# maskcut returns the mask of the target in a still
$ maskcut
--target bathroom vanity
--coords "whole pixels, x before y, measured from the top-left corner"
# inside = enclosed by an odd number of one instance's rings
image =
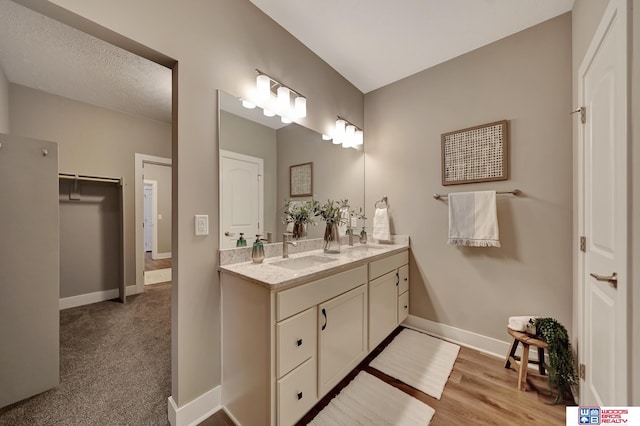
[[[226,264],[221,261],[222,316],[222,403],[229,415],[240,425],[291,425],[298,420],[338,383],[408,316],[408,237],[395,240],[394,244],[343,245],[340,254],[324,254],[320,248],[293,254],[287,259],[277,256],[268,257],[260,265],[248,261]]]

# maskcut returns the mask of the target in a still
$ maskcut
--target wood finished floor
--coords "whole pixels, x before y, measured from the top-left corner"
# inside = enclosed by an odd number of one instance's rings
[[[172,258],[165,259],[161,259],[153,260],[151,256],[152,256],[152,252],[145,252],[145,263],[144,270],[147,271],[163,269],[170,268],[172,267]]]
[[[546,376],[540,376],[537,370],[529,369],[527,380],[529,389],[525,392],[517,391],[517,372],[513,369],[504,369],[504,360],[468,348],[462,347],[440,400],[427,395],[372,368],[368,365],[391,341],[403,328],[398,328],[342,381],[307,413],[297,424],[306,425],[361,371],[365,371],[379,378],[385,382],[420,400],[435,409],[435,414],[430,424],[434,426],[468,425],[473,426],[493,425],[497,426],[522,425],[565,425],[565,405],[549,405],[553,400],[548,389]],[[231,426],[235,423],[221,410],[200,424],[204,426]],[[565,401],[565,404],[572,405],[574,401]]]

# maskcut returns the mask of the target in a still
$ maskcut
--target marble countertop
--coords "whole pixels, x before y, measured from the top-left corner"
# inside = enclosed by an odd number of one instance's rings
[[[326,258],[328,262],[297,270],[275,265],[284,260],[281,255],[265,258],[263,263],[256,264],[251,261],[238,262],[219,266],[220,272],[237,276],[272,290],[281,290],[321,278],[362,265],[386,256],[400,252],[409,248],[409,237],[396,239],[392,244],[371,243],[367,244],[342,245],[340,253],[326,253],[321,249],[310,250],[299,253],[290,254],[289,259],[303,258],[310,256]]]

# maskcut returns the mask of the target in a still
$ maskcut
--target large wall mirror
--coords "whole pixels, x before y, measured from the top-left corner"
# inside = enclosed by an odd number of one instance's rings
[[[364,151],[335,145],[330,141],[324,141],[319,133],[295,123],[283,124],[279,117],[265,117],[260,108],[250,109],[242,107],[239,98],[223,91],[219,90],[220,203],[220,248],[234,248],[240,232],[244,232],[249,244],[255,239],[255,232],[266,236],[270,233],[273,242],[281,241],[287,226],[282,223],[286,200],[303,201],[313,199],[320,201],[347,199],[352,209],[364,208]],[[312,196],[290,196],[290,170],[293,165],[295,171],[304,174],[311,172]],[[307,238],[322,238],[325,225],[317,219],[318,224],[307,228]]]

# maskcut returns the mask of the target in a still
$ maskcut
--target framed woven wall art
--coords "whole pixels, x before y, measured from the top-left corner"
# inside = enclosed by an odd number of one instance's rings
[[[442,134],[441,139],[442,174],[442,185],[447,185],[504,180],[508,180],[508,120],[503,120]]]
[[[311,162],[290,166],[290,197],[294,197],[313,196],[313,163]]]

